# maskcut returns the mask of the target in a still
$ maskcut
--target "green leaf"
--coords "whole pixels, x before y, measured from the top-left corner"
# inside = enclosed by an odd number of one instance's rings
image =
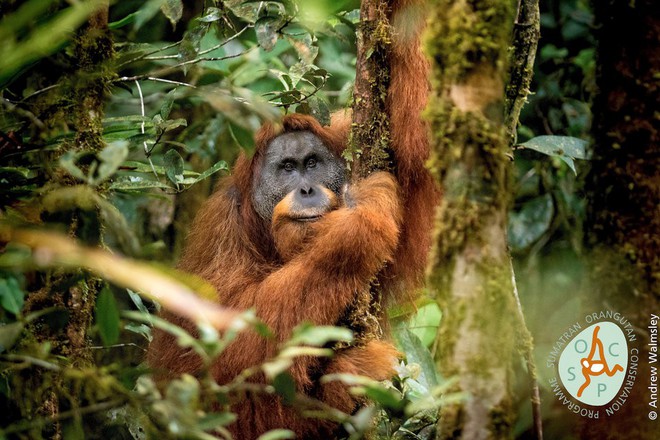
[[[25,325],[21,322],[15,322],[8,324],[0,324],[0,353],[11,348],[15,343],[20,336]]]
[[[405,405],[405,401],[399,396],[392,391],[378,383],[373,385],[369,385],[365,387],[365,394],[372,400],[384,407],[398,411],[403,409]]]
[[[119,20],[109,23],[108,26],[109,29],[118,29],[126,25],[130,24],[134,22],[138,15],[138,12],[136,11]]]
[[[214,7],[210,7],[205,10],[205,11],[203,16],[197,19],[198,21],[208,23],[217,21],[221,19],[223,15],[222,11],[218,8]]]
[[[583,49],[575,56],[572,63],[581,68],[584,73],[590,72],[594,69],[596,61],[596,49],[592,47],[591,48]]]
[[[291,404],[295,401],[296,391],[296,386],[295,382],[289,373],[283,372],[274,377],[272,384],[276,391],[283,399],[286,404]]]
[[[197,56],[200,49],[201,41],[208,30],[209,25],[205,23],[202,23],[187,31],[186,32],[179,47],[179,59],[183,62],[193,61]],[[187,67],[183,65],[185,74],[187,71]]]
[[[121,315],[128,319],[148,324],[154,327],[162,330],[170,334],[175,337],[177,345],[184,349],[189,347],[204,360],[208,360],[209,358],[204,346],[199,340],[182,328],[168,321],[153,314],[147,315],[137,311],[123,311]]]
[[[224,161],[220,161],[214,164],[214,165],[203,172],[197,177],[195,179],[194,183],[196,183],[207,178],[213,174],[219,171],[224,170],[228,170],[228,166],[226,162]]]
[[[184,177],[184,161],[178,151],[174,149],[170,149],[164,156],[164,165],[166,174],[169,179],[178,186],[179,183],[183,181]]]
[[[221,413],[215,413],[209,414],[205,416],[200,420],[198,424],[198,428],[204,431],[211,430],[222,426],[226,426],[236,421],[237,417],[236,414],[225,412]]]
[[[140,129],[141,124],[145,122],[145,127],[149,127],[153,126],[151,118],[145,116],[135,115],[129,115],[131,116],[108,117],[103,119],[103,123],[108,125],[123,122],[132,122],[136,123],[124,129],[126,130],[131,129]]]
[[[310,345],[318,347],[321,347],[332,341],[340,341],[351,342],[353,339],[353,334],[351,330],[342,327],[324,326],[313,326],[308,324],[304,324],[294,329],[292,337],[287,344],[288,346],[303,345]]]
[[[509,244],[514,251],[520,251],[525,249],[539,239],[549,230],[554,214],[554,207],[552,198],[550,194],[546,194],[525,202],[520,210],[510,214],[508,224],[508,238]]]
[[[120,179],[114,182],[110,185],[110,189],[116,191],[135,191],[139,192],[143,190],[147,190],[156,188],[161,189],[170,189],[171,187],[159,181],[136,176],[129,176],[129,177]]]
[[[307,347],[293,346],[289,346],[291,347],[284,348],[278,356],[285,358],[292,359],[298,357],[304,356],[325,357],[333,355],[333,351],[328,348]]]
[[[10,78],[21,68],[53,53],[64,43],[69,40],[74,32],[101,4],[100,0],[77,2],[71,6],[49,16],[49,19],[41,19],[42,11],[48,7],[49,3],[42,0],[34,0],[23,3],[15,13],[5,13],[0,24],[0,40],[2,44],[0,48],[0,85]],[[23,35],[26,37],[17,41],[18,35]],[[36,27],[34,23],[40,23]]]
[[[183,5],[181,0],[163,0],[160,8],[163,13],[169,20],[174,29],[176,27],[176,23],[182,18],[183,9]]]
[[[426,347],[430,347],[434,342],[436,337],[442,314],[439,307],[436,302],[430,300],[428,304],[422,305],[418,305],[418,312],[413,315],[409,322],[409,330],[419,337],[422,342]]]
[[[152,331],[151,327],[144,324],[137,324],[129,323],[124,325],[124,329],[131,332],[138,334],[142,336],[149,342],[151,342],[153,338]]]
[[[119,338],[120,330],[120,320],[118,308],[113,293],[107,285],[100,292],[96,302],[95,315],[96,321],[102,341],[107,346],[116,343]]]
[[[308,99],[311,112],[310,114],[316,119],[318,120],[321,125],[326,126],[330,125],[330,112],[329,108],[327,104],[324,100],[314,96]]]
[[[292,46],[293,46],[302,62],[306,65],[311,65],[317,57],[319,49],[318,46],[314,45],[314,41],[309,33],[305,33],[302,38],[296,38],[288,37],[287,39]]]
[[[552,44],[546,44],[541,48],[540,53],[541,60],[545,61],[552,59],[563,59],[567,57],[569,53],[568,49],[564,48],[558,48]]]
[[[180,407],[181,408],[193,409],[197,407],[200,395],[200,386],[198,380],[188,374],[184,374],[178,379],[173,380],[168,385],[166,391],[167,400]]]
[[[295,434],[293,431],[285,429],[274,429],[260,436],[257,440],[274,440],[291,439],[295,439]]]
[[[139,29],[150,20],[157,14],[161,6],[162,0],[149,0],[144,2],[143,6],[137,11],[135,20],[134,29],[137,30]]]
[[[153,169],[155,169],[157,174],[160,175],[165,176],[166,172],[164,167],[156,165],[152,168],[150,164],[136,161],[126,161],[124,164],[124,168],[129,169],[131,172],[142,173],[153,175]],[[184,177],[198,177],[200,174],[196,172],[189,170],[184,170]]]
[[[544,135],[533,138],[526,142],[518,145],[519,148],[524,148],[529,149],[551,156],[557,157],[567,163],[572,170],[576,172],[573,159],[589,159],[587,151],[588,142],[578,138],[566,136],[554,136]]]
[[[140,295],[132,290],[127,288],[127,292],[130,298],[139,311],[145,314],[149,315],[150,313],[144,304],[144,303]]]
[[[67,419],[63,420],[62,427],[62,437],[67,439],[74,440],[85,440],[85,433],[82,424],[82,417],[72,417]]]
[[[0,279],[0,305],[6,310],[16,315],[21,313],[24,303],[24,293],[21,288],[18,281],[15,277],[10,275],[5,278]]]
[[[115,142],[109,145],[100,152],[98,156],[101,161],[100,165],[98,168],[97,175],[93,182],[97,184],[104,181],[108,178],[111,177],[122,164],[128,155],[128,142]]]
[[[292,87],[295,87],[302,78],[311,68],[305,62],[301,61],[292,66],[289,70],[289,76],[291,79]]]
[[[0,179],[11,180],[19,179],[23,180],[29,177],[34,174],[29,168],[21,167],[0,167]]]
[[[273,360],[266,362],[262,364],[262,369],[267,377],[271,378],[275,377],[283,372],[289,368],[293,364],[292,359],[288,358],[277,358]]]
[[[554,136],[545,135],[535,137],[519,146],[530,149],[549,155],[565,155],[577,159],[589,159],[587,152],[588,142],[578,138],[566,136]]]
[[[395,330],[395,337],[399,345],[406,355],[408,363],[415,363],[419,365],[421,369],[418,381],[428,389],[435,387],[439,383],[433,359],[431,354],[427,348],[416,335],[403,325],[398,325]]]
[[[259,45],[267,52],[272,50],[277,42],[279,36],[277,31],[280,25],[281,20],[276,18],[266,16],[268,17],[263,17],[258,20],[255,25],[255,31]]]
[[[167,120],[171,111],[174,102],[177,89],[175,88],[169,92],[166,96],[164,101],[162,105],[161,104],[160,115],[163,120]]]
[[[87,182],[87,177],[80,168],[76,165],[76,161],[78,158],[76,152],[72,150],[70,150],[60,157],[59,164],[62,168],[66,170],[70,175],[82,181]]]
[[[161,130],[165,132],[172,130],[181,126],[187,126],[187,121],[182,118],[178,119],[159,121],[154,124]],[[157,118],[160,118],[160,115],[156,115]]]

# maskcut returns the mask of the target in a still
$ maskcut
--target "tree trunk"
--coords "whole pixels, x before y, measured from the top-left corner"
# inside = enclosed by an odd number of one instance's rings
[[[586,183],[589,200],[586,227],[587,244],[590,252],[591,281],[585,294],[591,310],[613,310],[622,314],[636,326],[636,334],[640,351],[636,384],[626,402],[617,413],[596,423],[591,420],[583,424],[583,436],[590,438],[657,438],[658,424],[650,420],[649,360],[648,355],[650,338],[649,329],[651,314],[660,312],[660,173],[660,128],[658,121],[660,54],[657,49],[660,32],[660,10],[656,1],[650,0],[631,2],[623,0],[594,1],[595,12],[599,27],[598,77],[597,82],[599,93],[594,102],[594,145],[592,165]]]
[[[504,75],[513,14],[510,1],[497,0],[483,2],[443,1],[435,2],[430,13],[426,38],[426,50],[433,63],[431,78],[433,88],[426,114],[432,128],[433,170],[444,192],[437,218],[429,281],[443,312],[440,334],[439,366],[444,377],[458,379],[452,391],[466,393],[467,399],[444,404],[439,412],[438,439],[455,439],[510,438],[514,418],[512,403],[512,367],[516,349],[517,312],[506,241],[507,210],[510,202],[508,145],[503,124]]]
[[[391,41],[389,17],[390,7],[388,0],[362,0],[360,10],[360,22],[357,33],[357,57],[356,76],[353,99],[353,127],[351,135],[348,159],[354,176],[360,178],[378,170],[386,170],[390,168],[389,149],[390,138],[389,119],[386,104],[386,99],[390,81],[390,69],[389,60]]]
[[[73,54],[68,65],[62,65],[62,75],[52,93],[46,93],[41,96],[43,113],[36,115],[44,122],[45,130],[70,126],[74,132],[72,139],[64,142],[62,147],[54,153],[58,157],[69,151],[96,153],[104,147],[102,123],[107,90],[114,74],[109,63],[113,56],[112,40],[108,27],[108,3],[104,2],[91,17],[87,25],[77,34],[72,45]],[[24,312],[37,311],[53,307],[66,311],[66,324],[62,327],[34,324],[32,331],[38,342],[49,342],[53,354],[65,357],[73,367],[85,367],[93,363],[88,332],[91,325],[96,296],[100,283],[98,279],[81,273],[53,272],[31,284]],[[33,368],[23,375],[16,374],[15,385],[21,401],[17,402],[24,419],[46,416],[55,420],[53,424],[33,429],[37,437],[62,438],[68,422],[57,422],[58,414],[80,404],[81,396],[67,389],[66,378],[60,372]],[[42,220],[68,223],[68,234],[90,243],[102,244],[102,227],[98,210],[87,208],[62,208],[61,204],[53,202],[56,212],[42,212]],[[52,182],[44,199],[56,193],[62,194],[79,183],[62,170],[54,169],[51,176]]]

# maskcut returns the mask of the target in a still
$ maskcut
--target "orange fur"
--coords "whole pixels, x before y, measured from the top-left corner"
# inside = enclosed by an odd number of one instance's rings
[[[259,264],[253,256],[257,249],[241,239],[241,220],[234,218],[240,207],[236,200],[227,200],[231,190],[214,195],[202,209],[193,226],[181,267],[203,276],[216,286],[220,295],[219,300],[223,305],[237,309],[255,308],[257,316],[273,330],[275,339],[266,339],[251,331],[242,332],[236,341],[228,346],[210,371],[218,383],[227,383],[246,368],[259,365],[275,354],[279,344],[289,339],[293,328],[304,321],[319,325],[332,325],[336,323],[357,292],[365,289],[384,261],[390,261],[397,244],[401,215],[397,182],[388,173],[376,173],[353,188],[354,207],[339,207],[308,226],[312,229],[308,245],[303,248],[286,263]],[[329,405],[346,407],[347,402],[353,402],[351,409],[357,404],[346,388],[334,387],[335,393],[324,393],[313,380],[328,371],[356,371],[380,379],[392,372],[394,347],[380,351],[379,357],[365,354],[373,348],[354,348],[331,360],[306,357],[297,358],[290,372],[296,383],[298,392],[321,399]],[[232,408],[251,426],[235,426],[233,431],[237,438],[255,438],[267,430],[277,428],[292,428],[300,436],[314,438],[331,435],[335,424],[316,421],[307,422],[277,398],[254,395]],[[155,332],[155,337],[149,351],[149,363],[166,374],[199,371],[201,364],[192,352],[179,348],[171,336],[162,332]],[[191,325],[174,316],[167,318],[185,328]],[[256,381],[262,382],[264,377],[256,377]]]
[[[350,188],[351,206],[339,206],[316,222],[302,225],[286,221],[286,201],[276,211],[271,225],[256,215],[251,199],[253,176],[259,172],[267,146],[280,133],[307,130],[318,136],[333,153],[339,156],[345,149],[351,125],[350,111],[333,115],[331,127],[324,127],[308,115],[287,115],[281,125],[265,124],[256,135],[256,149],[252,159],[242,155],[236,163],[233,175],[225,179],[201,209],[192,225],[179,267],[204,278],[216,287],[220,304],[239,310],[254,308],[257,314],[274,332],[276,338],[266,339],[251,331],[242,332],[236,341],[228,346],[211,368],[212,375],[221,384],[230,382],[245,369],[262,363],[275,354],[279,345],[288,339],[294,327],[305,320],[318,325],[335,325],[357,293],[365,290],[386,260],[390,263],[379,276],[381,284],[392,299],[400,300],[403,294],[420,286],[429,248],[433,211],[440,195],[424,165],[429,155],[426,126],[419,115],[426,102],[428,65],[418,48],[424,16],[420,0],[394,1],[391,18],[395,28],[388,102],[392,142],[396,165],[396,179],[385,173],[377,173]],[[327,373],[354,373],[381,380],[391,376],[397,351],[389,342],[369,341],[364,345],[341,350],[329,359],[298,357],[290,370],[298,392],[350,413],[361,403],[339,382],[319,383],[318,378]],[[337,426],[332,422],[306,419],[275,395],[250,392],[242,396],[231,396],[239,422],[230,427],[236,439],[253,439],[269,429],[291,428],[299,438],[330,438]],[[167,377],[200,371],[201,361],[189,350],[180,348],[171,336],[156,330],[147,358],[156,373]],[[167,319],[194,332],[194,325],[165,312]],[[258,374],[250,380],[263,383],[266,379]]]
[[[402,227],[400,242],[392,265],[387,267],[381,278],[381,284],[388,295],[386,299],[397,301],[409,299],[414,295],[413,290],[422,286],[431,239],[435,207],[440,199],[440,192],[431,174],[426,168],[430,153],[428,126],[420,115],[426,106],[430,85],[428,79],[430,64],[421,51],[421,35],[425,27],[426,5],[425,0],[394,0],[390,20],[393,30],[390,79],[387,101],[387,106],[390,117],[391,147],[394,152],[396,176],[401,186],[404,203],[405,221]]]

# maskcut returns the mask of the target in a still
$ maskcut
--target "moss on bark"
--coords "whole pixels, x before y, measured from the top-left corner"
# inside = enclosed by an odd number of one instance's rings
[[[73,131],[73,138],[62,142],[57,151],[45,153],[51,155],[45,162],[57,164],[57,158],[70,150],[84,151],[92,153],[100,151],[104,146],[102,124],[106,94],[114,75],[110,63],[114,55],[111,36],[107,26],[107,3],[90,18],[89,22],[74,38],[72,49],[73,55],[68,60],[68,65],[62,65],[62,71],[55,88],[39,97],[34,107],[37,117],[44,123],[36,137],[48,138],[63,132]],[[31,325],[31,334],[35,336],[22,341],[23,351],[35,350],[37,357],[46,355],[38,352],[48,346],[51,353],[61,357],[74,367],[84,368],[92,363],[88,331],[91,326],[96,294],[101,282],[80,272],[66,273],[51,271],[35,282],[26,300],[25,313],[53,307],[66,312],[66,322],[58,326],[48,326],[39,319]],[[14,385],[19,387],[12,391],[20,396],[19,410],[24,419],[30,420],[40,417],[46,417],[55,422],[35,424],[33,437],[63,438],[62,427],[57,420],[60,413],[80,404],[84,397],[79,391],[70,389],[70,378],[65,377],[67,370],[55,367],[43,369],[30,368],[15,376]],[[69,236],[82,238],[89,243],[100,243],[102,226],[95,206],[79,206],[50,215],[42,215],[42,221],[55,220],[69,225]],[[58,168],[53,167],[45,194],[61,188],[80,184],[75,179]]]
[[[389,115],[387,111],[386,102],[390,81],[390,66],[391,28],[389,20],[390,10],[388,2],[384,0],[366,0],[361,3],[361,19],[357,35],[358,56],[353,101],[353,127],[345,156],[355,177],[362,178],[377,170],[389,170],[391,166]]]
[[[434,4],[425,38],[427,52],[433,63],[431,80],[433,91],[425,114],[431,126],[433,155],[431,166],[444,192],[436,220],[433,252],[430,263],[429,282],[443,311],[440,349],[438,360],[443,376],[458,378],[456,389],[471,396],[469,400],[443,405],[437,432],[440,438],[510,438],[514,418],[511,398],[512,363],[516,352],[517,312],[506,244],[506,213],[510,202],[508,144],[502,124],[505,66],[513,12],[509,1],[484,1],[438,1]]]

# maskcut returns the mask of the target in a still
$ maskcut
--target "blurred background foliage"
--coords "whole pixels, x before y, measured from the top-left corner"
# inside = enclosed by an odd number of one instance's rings
[[[38,252],[15,233],[34,227],[75,237],[80,243],[149,262],[172,290],[195,282],[166,269],[174,264],[195,211],[240,152],[252,151],[254,130],[284,112],[305,112],[327,122],[330,111],[350,106],[356,59],[355,30],[359,17],[357,0],[274,1],[126,0],[110,4],[106,30],[86,24],[104,1],[3,1],[0,7],[0,220],[0,438],[144,438],[154,434],[186,438],[208,438],[209,432],[221,433],[233,419],[229,413],[210,408],[204,395],[224,396],[229,391],[206,378],[183,377],[159,391],[141,363],[152,325],[163,326],[210,360],[232,336],[202,326],[199,341],[153,316],[155,305],[126,287],[132,287],[130,266],[113,279],[80,248],[76,260],[59,253]],[[572,307],[582,268],[580,261],[584,207],[580,181],[585,168],[585,146],[591,123],[590,103],[595,73],[593,16],[585,0],[552,0],[541,3],[542,32],[531,96],[521,115],[514,165],[515,200],[510,215],[509,236],[523,307],[541,354],[555,335],[544,335],[542,328],[563,328],[562,307]],[[432,359],[440,343],[437,330],[441,315],[436,304],[423,298],[410,322],[402,318],[404,311],[392,310],[395,338],[406,358],[396,379],[385,385],[356,381],[357,387],[381,405],[344,417],[347,435],[357,438],[371,428],[371,416],[379,412],[378,438],[433,438],[436,410],[443,400],[463,397],[442,395],[450,380],[439,376]],[[349,334],[301,328],[297,337],[308,346],[324,347],[328,340],[349,340]],[[288,397],[293,391],[284,371],[292,351],[269,365],[276,392]],[[520,378],[520,413],[515,434],[522,438],[530,434],[531,420],[526,380]],[[546,150],[542,135],[571,136],[561,153]],[[92,297],[90,309],[74,320],[76,292]],[[78,335],[83,341],[76,346],[73,324],[89,323]],[[554,421],[550,400],[545,398],[544,416]],[[81,96],[102,96],[96,106],[83,102]],[[550,422],[548,438],[566,428]],[[275,432],[268,438],[288,438],[288,432]],[[81,133],[101,142],[86,142]]]

